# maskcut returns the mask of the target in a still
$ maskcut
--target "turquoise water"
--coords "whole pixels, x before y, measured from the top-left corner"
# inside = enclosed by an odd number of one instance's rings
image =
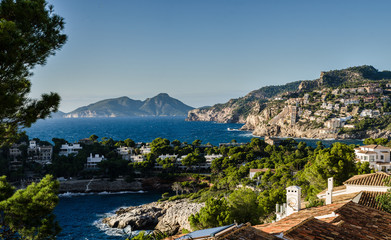
[[[181,141],[186,141],[190,143],[199,138],[204,143],[210,143],[217,145],[224,142],[228,142],[234,139],[238,142],[249,142],[253,136],[251,132],[241,131],[237,131],[243,124],[223,124],[211,122],[187,122],[184,117],[137,117],[135,118],[105,118],[91,119],[87,118],[77,119],[51,119],[39,121],[30,128],[25,130],[30,138],[38,138],[42,140],[51,141],[52,138],[63,138],[70,142],[76,141],[94,134],[100,137],[110,137],[116,140],[122,140],[130,138],[137,142],[149,142],[158,137],[162,137],[171,140],[177,139]],[[157,193],[128,193],[124,194],[94,194],[80,195],[74,194],[61,196],[60,202],[55,211],[58,220],[63,230],[57,239],[73,239],[77,240],[106,239],[124,239],[122,232],[106,228],[99,221],[120,207],[139,205],[157,200],[161,195]],[[301,139],[298,141],[305,141],[308,145],[315,146],[318,140],[311,140]],[[342,141],[349,144],[361,144],[361,141],[353,140]],[[326,146],[330,146],[334,141],[322,141]]]

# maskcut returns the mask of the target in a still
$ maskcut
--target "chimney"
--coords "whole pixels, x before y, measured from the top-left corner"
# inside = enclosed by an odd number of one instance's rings
[[[328,188],[326,192],[326,205],[328,205],[332,203],[332,199],[333,185],[333,177],[329,178],[328,179]]]
[[[287,200],[286,212],[286,216],[288,216],[293,213],[296,212],[300,211],[301,207],[301,188],[297,186],[291,186],[286,188],[287,192],[286,194]]]

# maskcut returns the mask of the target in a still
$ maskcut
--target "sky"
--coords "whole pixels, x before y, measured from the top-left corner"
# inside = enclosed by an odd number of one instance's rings
[[[391,70],[391,13],[391,1],[331,0],[327,1],[255,0],[55,0],[48,0],[54,7],[54,12],[65,19],[65,32],[68,36],[68,41],[55,55],[49,58],[46,65],[37,67],[33,70],[31,98],[38,98],[42,93],[57,92],[62,98],[60,110],[66,112],[104,99],[125,96],[134,99],[143,100],[163,92],[193,107],[209,106],[243,96],[253,90],[270,85],[279,85],[298,80],[310,80],[318,78],[321,72],[361,65],[371,65],[380,70]]]

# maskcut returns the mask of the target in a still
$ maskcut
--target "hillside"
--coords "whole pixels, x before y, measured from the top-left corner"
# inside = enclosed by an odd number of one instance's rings
[[[120,117],[143,116],[186,116],[187,112],[193,108],[172,97],[165,93],[162,93],[152,98],[149,98],[144,101],[131,99],[127,97],[123,97],[103,100],[89,105],[78,108],[71,112],[64,115],[65,118],[73,118],[96,117]]]
[[[263,87],[257,90],[252,91],[242,98],[232,99],[226,103],[222,104],[217,104],[213,106],[194,109],[188,113],[187,121],[212,121],[228,123],[229,122],[235,122],[244,123],[246,120],[246,118],[254,108],[257,109],[264,107],[264,103],[266,103],[268,99],[272,98],[286,92],[295,91],[301,83],[303,81],[295,81],[297,82],[288,83],[284,85],[278,86],[269,86]]]
[[[231,100],[224,104],[218,104],[209,108],[195,109],[189,112],[187,120],[194,121],[240,122],[245,124],[242,130],[252,130],[254,135],[263,136],[298,137],[318,138],[322,139],[329,138],[351,138],[384,137],[391,136],[391,103],[391,71],[379,71],[373,67],[367,65],[320,73],[320,78],[314,80],[300,81],[280,86],[265,87],[250,93],[242,98]]]

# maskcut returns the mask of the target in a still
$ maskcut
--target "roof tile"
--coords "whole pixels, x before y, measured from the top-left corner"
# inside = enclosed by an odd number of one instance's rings
[[[391,178],[391,175],[383,172],[375,172],[377,173],[358,175],[354,176],[343,183],[346,185],[346,184],[351,185],[356,185],[375,186],[386,186],[386,184],[385,180]]]

